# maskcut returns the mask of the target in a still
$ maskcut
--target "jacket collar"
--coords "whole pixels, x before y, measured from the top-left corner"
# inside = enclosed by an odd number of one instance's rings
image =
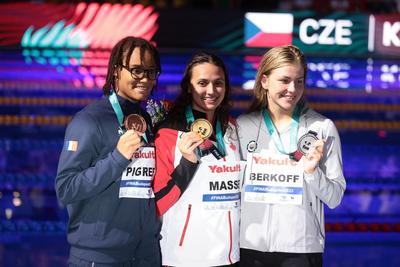
[[[138,101],[133,101],[125,98],[121,96],[117,95],[117,98],[122,110],[124,114],[124,115],[133,114],[131,113],[139,114],[141,113],[140,102]]]

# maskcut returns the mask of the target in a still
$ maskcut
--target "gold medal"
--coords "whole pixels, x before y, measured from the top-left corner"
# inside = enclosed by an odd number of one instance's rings
[[[190,130],[193,132],[197,133],[202,139],[206,139],[210,137],[213,131],[213,128],[211,124],[208,120],[204,119],[196,119],[191,125]]]
[[[146,121],[145,120],[142,116],[135,114],[131,114],[127,116],[124,122],[124,125],[127,130],[133,129],[134,130],[143,133],[146,131],[147,127]]]

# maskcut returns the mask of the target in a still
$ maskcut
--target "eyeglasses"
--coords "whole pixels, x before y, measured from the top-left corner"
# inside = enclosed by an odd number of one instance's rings
[[[149,69],[144,69],[144,68],[139,66],[137,67],[129,68],[128,66],[120,65],[124,68],[129,71],[134,79],[142,79],[146,76],[147,78],[151,80],[155,80],[159,77],[160,73],[159,69],[155,68]]]

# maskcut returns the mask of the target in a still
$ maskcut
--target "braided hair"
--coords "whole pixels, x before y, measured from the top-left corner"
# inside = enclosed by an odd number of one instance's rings
[[[153,58],[157,69],[161,72],[160,56],[158,51],[153,44],[146,40],[142,38],[129,36],[124,38],[117,43],[112,49],[109,61],[105,84],[104,83],[103,90],[103,94],[107,96],[110,95],[111,90],[115,89],[115,85],[116,79],[114,74],[115,74],[118,68],[121,68],[121,65],[128,65],[133,52],[136,47],[140,47],[140,54],[143,59],[145,51],[149,52]]]

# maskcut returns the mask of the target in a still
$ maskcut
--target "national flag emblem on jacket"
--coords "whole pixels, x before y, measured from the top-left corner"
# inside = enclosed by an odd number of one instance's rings
[[[251,12],[245,14],[245,34],[244,32],[245,45],[248,47],[272,47],[292,44],[292,40],[293,24],[294,19],[292,14],[284,13],[255,13]]]
[[[64,147],[67,151],[73,151],[73,152],[77,151],[78,145],[78,141],[72,140],[68,140],[70,141],[66,141]]]

